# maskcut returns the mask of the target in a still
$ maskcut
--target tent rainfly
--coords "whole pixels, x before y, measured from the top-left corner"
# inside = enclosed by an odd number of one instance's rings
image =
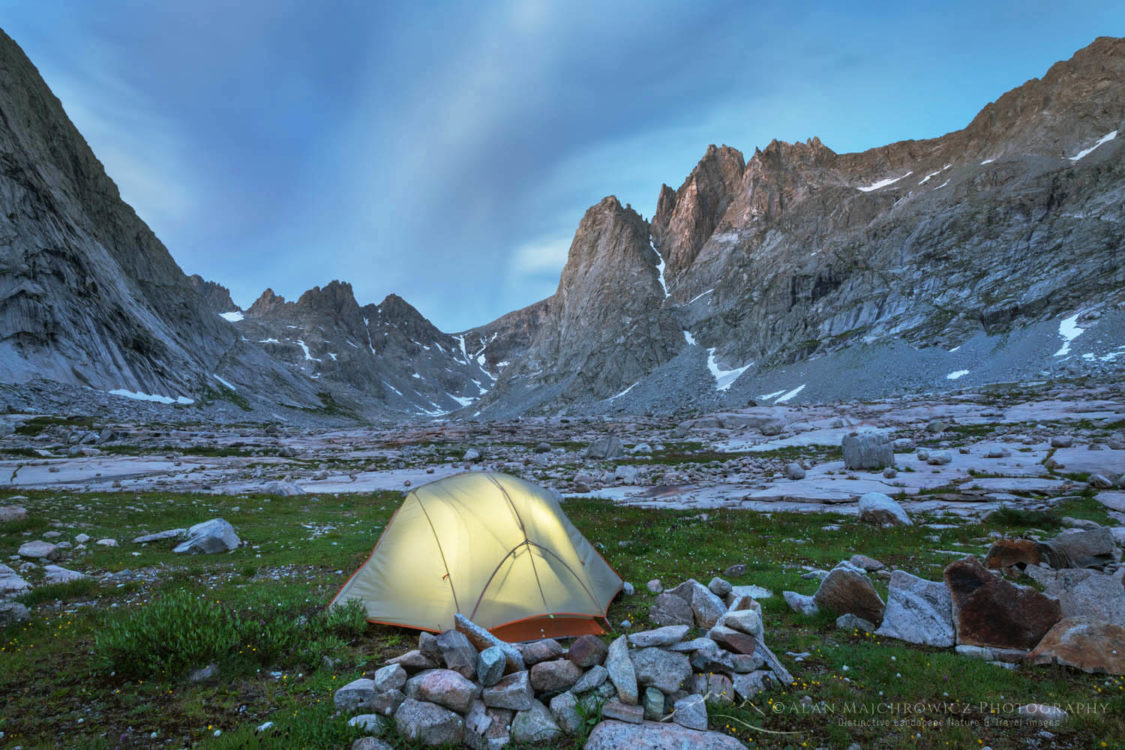
[[[383,532],[369,558],[342,587],[330,606],[358,598],[366,608],[368,621],[437,632],[454,628],[454,615],[459,612],[506,641],[604,633],[595,618],[605,618],[609,604],[623,585],[621,579],[566,517],[553,493],[515,477],[493,472],[470,472],[443,479],[411,490]]]

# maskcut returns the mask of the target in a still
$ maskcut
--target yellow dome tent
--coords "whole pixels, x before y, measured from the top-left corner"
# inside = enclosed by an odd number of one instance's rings
[[[367,561],[350,577],[330,604],[337,605],[356,598],[365,604],[369,621],[437,632],[454,628],[454,615],[459,612],[504,640],[514,641],[605,632],[594,618],[605,618],[609,604],[624,584],[613,570],[567,518],[552,493],[515,477],[493,472],[468,472],[434,482],[411,490],[386,527]]]

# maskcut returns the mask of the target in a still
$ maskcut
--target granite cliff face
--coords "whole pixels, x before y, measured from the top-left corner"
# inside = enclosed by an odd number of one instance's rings
[[[1092,319],[1118,311],[1125,289],[1125,40],[1103,38],[984,108],[965,129],[934,139],[901,142],[855,154],[837,154],[817,139],[791,144],[775,141],[746,160],[735,148],[712,146],[678,190],[662,187],[650,234],[656,260],[644,254],[643,220],[636,216],[627,242],[615,223],[590,218],[614,214],[612,198],[591,209],[579,229],[558,289],[525,362],[507,372],[484,403],[489,414],[585,403],[603,409],[608,395],[629,389],[632,409],[670,408],[674,402],[719,405],[759,398],[757,384],[769,371],[863,347],[894,344],[917,352],[1024,334],[1036,324],[1075,314]],[[1022,352],[1030,366],[1050,374],[1059,340],[1050,325],[1042,353]],[[662,263],[667,297],[647,269]],[[904,371],[897,385],[928,385]],[[1109,358],[1087,352],[1085,362],[1113,361]]]
[[[314,397],[313,388],[293,378],[260,351],[244,345],[231,327],[208,310],[208,295],[184,275],[165,248],[120,196],[116,187],[29,60],[9,37],[0,32],[0,380],[17,383],[38,377],[105,390],[116,389],[188,399],[217,384],[213,374],[220,371],[229,381],[251,382],[283,399],[302,402]]]
[[[621,383],[633,382],[672,357],[682,343],[682,333],[670,309],[663,306],[667,297],[660,274],[660,259],[649,243],[649,226],[640,215],[610,196],[586,212],[575,235],[556,293],[545,304],[535,334],[521,359],[504,372],[505,390],[512,384],[521,392],[535,389],[551,399],[608,398],[621,390]],[[503,390],[491,398],[504,399]]]

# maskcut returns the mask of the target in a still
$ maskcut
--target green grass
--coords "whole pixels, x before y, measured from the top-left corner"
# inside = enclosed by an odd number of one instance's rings
[[[94,575],[126,570],[158,572],[160,580],[64,588],[39,586],[23,599],[32,609],[31,621],[0,633],[0,730],[6,743],[28,747],[72,746],[345,747],[357,735],[333,709],[333,690],[414,645],[415,632],[359,623],[353,614],[327,615],[323,607],[350,573],[362,563],[402,497],[399,493],[310,497],[216,496],[166,494],[25,492],[30,519],[0,527],[0,556],[46,529],[118,538],[119,547],[91,547],[61,564]],[[797,683],[762,694],[750,705],[713,709],[713,718],[751,747],[791,748],[812,747],[978,747],[977,738],[997,750],[1024,748],[1037,730],[1004,726],[957,726],[941,711],[922,712],[926,726],[845,724],[844,707],[878,706],[890,702],[956,702],[974,720],[1005,718],[1003,703],[1041,702],[1099,705],[1098,713],[1078,714],[1056,730],[1052,747],[1125,747],[1125,709],[1120,678],[1083,674],[1060,668],[1005,670],[952,653],[836,629],[832,616],[802,617],[790,611],[779,594],[785,589],[812,594],[817,582],[800,578],[806,567],[829,568],[857,551],[934,581],[954,557],[940,549],[984,556],[992,529],[1013,536],[1067,515],[1108,522],[1103,509],[1091,499],[1066,500],[1041,517],[1013,510],[993,514],[986,522],[916,517],[916,526],[875,531],[848,516],[722,511],[658,511],[618,506],[596,499],[566,501],[567,515],[638,593],[613,603],[608,620],[646,627],[653,598],[643,584],[656,577],[669,587],[689,577],[705,582],[736,562],[748,568],[731,583],[763,585],[777,594],[762,602],[768,643],[794,673]],[[219,515],[232,522],[247,544],[227,555],[184,557],[171,553],[172,542],[139,547],[127,541],[138,534],[188,525]],[[219,665],[219,678],[192,684],[186,675],[210,662]],[[837,712],[810,713],[799,701],[806,697]],[[926,528],[927,519],[953,523],[950,529]],[[798,664],[787,651],[811,653]],[[877,590],[886,597],[885,579],[875,578]],[[255,728],[268,720],[274,728],[259,734]],[[990,703],[1001,703],[998,715],[988,713]],[[555,746],[580,747],[572,738]]]
[[[40,585],[17,597],[17,601],[29,607],[35,606],[46,602],[67,601],[89,597],[97,587],[97,582],[89,577],[60,583]]]

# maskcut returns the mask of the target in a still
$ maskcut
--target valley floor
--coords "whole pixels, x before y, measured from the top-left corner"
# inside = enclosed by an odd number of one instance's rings
[[[922,647],[837,628],[834,616],[796,614],[782,600],[783,589],[811,594],[818,584],[806,575],[860,553],[929,580],[939,580],[947,563],[970,554],[982,557],[997,536],[1051,537],[1068,517],[1125,526],[1125,491],[1096,481],[1125,473],[1125,388],[1065,383],[983,391],[942,398],[748,409],[681,420],[666,418],[520,420],[334,429],[112,422],[69,415],[7,415],[16,431],[0,440],[0,505],[26,507],[27,518],[0,523],[0,557],[32,586],[18,598],[30,609],[30,620],[0,630],[0,747],[346,747],[357,734],[333,708],[333,690],[414,646],[414,632],[324,615],[323,606],[369,552],[408,488],[458,471],[496,468],[560,490],[568,516],[638,593],[616,599],[608,614],[615,628],[646,629],[653,599],[644,582],[659,577],[668,588],[690,577],[704,582],[741,562],[745,572],[725,575],[735,585],[761,585],[773,594],[761,600],[767,641],[797,680],[744,705],[712,709],[712,724],[752,747],[905,747],[1080,748],[1125,746],[1125,679],[1055,667],[1004,668],[943,649]],[[244,544],[228,554],[188,556],[172,553],[173,540],[134,544],[139,535],[186,527],[216,516],[231,522]],[[896,442],[894,475],[844,469],[839,441],[852,431],[882,431]],[[915,525],[875,531],[856,516],[856,497],[873,489],[901,499]],[[45,562],[19,557],[19,546],[34,540],[66,542],[56,563],[86,577],[48,584]],[[208,630],[188,623],[214,620],[220,610],[238,647],[206,659]],[[1014,712],[1026,702],[1070,706],[1061,726],[1032,725]],[[182,660],[152,663],[142,644],[179,638]],[[888,581],[876,574],[875,586],[885,600]],[[191,675],[213,660],[218,672]]]

